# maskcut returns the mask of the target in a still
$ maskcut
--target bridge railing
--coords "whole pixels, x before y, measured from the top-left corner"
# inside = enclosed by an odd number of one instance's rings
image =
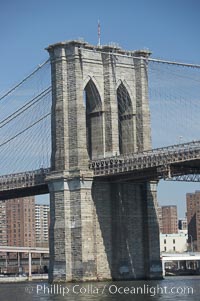
[[[127,155],[122,155],[103,159],[93,160],[90,162],[89,167],[93,170],[95,175],[97,176],[113,174],[131,171],[137,170],[141,170],[149,168],[165,167],[171,164],[185,161],[189,161],[197,159],[200,159],[200,141],[193,141],[193,142],[175,145],[167,147],[150,150],[145,151],[141,153],[135,153]]]
[[[29,187],[43,184],[45,181],[46,174],[50,172],[50,168],[43,168],[36,170],[32,171],[28,171],[14,174],[0,176],[0,191],[6,190],[9,189],[14,189],[18,188]]]

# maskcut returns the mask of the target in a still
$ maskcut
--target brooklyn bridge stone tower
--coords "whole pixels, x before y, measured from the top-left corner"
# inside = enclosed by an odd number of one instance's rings
[[[150,118],[148,99],[147,66],[148,51],[126,51],[114,46],[93,46],[85,42],[75,41],[69,41],[50,45],[47,49],[50,55],[52,75],[52,144],[51,173],[48,177],[51,207],[50,238],[50,281],[83,281],[87,280],[156,278],[161,276],[159,245],[159,233],[156,212],[156,183],[147,181],[144,174],[138,182],[131,178],[131,173],[100,177],[95,177],[89,166],[89,161],[119,155],[126,156],[131,153],[140,152],[151,148]]]

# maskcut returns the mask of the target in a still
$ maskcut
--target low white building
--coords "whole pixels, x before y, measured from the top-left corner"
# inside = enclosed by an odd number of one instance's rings
[[[188,243],[188,235],[187,233],[179,232],[180,233],[168,234],[160,234],[160,252],[163,253],[165,252],[170,253],[170,252],[175,253],[182,253],[187,251]]]

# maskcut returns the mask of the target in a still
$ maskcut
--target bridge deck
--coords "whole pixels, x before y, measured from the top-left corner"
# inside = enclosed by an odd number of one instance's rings
[[[29,196],[33,195],[42,194],[48,193],[48,186],[46,182],[45,181],[46,175],[50,172],[50,168],[45,169],[42,168],[38,170],[24,172],[13,174],[0,176],[0,200],[10,199],[15,197],[17,191],[17,197]]]
[[[94,177],[113,177],[115,176],[126,177],[130,179],[137,179],[148,180],[152,179],[157,180],[163,178],[167,178],[190,174],[200,174],[200,141],[193,142],[145,151],[141,153],[135,153],[128,155],[123,155],[100,159],[89,162],[89,167],[94,173]],[[15,196],[17,190],[17,197],[47,193],[48,193],[48,186],[46,181],[46,177],[50,172],[50,168],[1,176],[0,177],[0,200],[16,197]]]
[[[123,155],[91,161],[90,163],[90,167],[94,172],[94,176],[111,176],[120,174],[131,173],[136,177],[149,177],[159,178],[168,177],[176,175],[181,175],[191,173],[200,173],[199,167],[200,153],[200,141],[196,141],[188,143],[165,147],[151,150],[140,153],[135,153],[128,155]],[[141,172],[145,170],[145,175]]]

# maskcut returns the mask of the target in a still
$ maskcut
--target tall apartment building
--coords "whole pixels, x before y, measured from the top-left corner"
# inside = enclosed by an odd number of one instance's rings
[[[195,193],[188,193],[186,194],[187,212],[188,232],[188,240],[190,244],[191,249],[195,251],[200,251],[200,191],[195,191]]]
[[[6,212],[6,203],[5,201],[1,201],[0,204],[0,245],[2,246],[6,246],[7,244],[7,229]]]
[[[162,221],[159,222],[160,226],[160,233],[167,234],[171,234],[178,233],[178,223],[177,210],[177,206],[171,205],[169,206],[163,206],[161,207],[162,217]]]
[[[36,246],[39,247],[48,247],[49,243],[49,205],[40,204],[36,204],[35,207],[35,224],[36,242]]]
[[[35,238],[35,197],[26,197],[24,198],[20,198],[8,200],[6,202],[6,213],[7,235],[7,246],[31,247],[35,247],[36,243]]]

